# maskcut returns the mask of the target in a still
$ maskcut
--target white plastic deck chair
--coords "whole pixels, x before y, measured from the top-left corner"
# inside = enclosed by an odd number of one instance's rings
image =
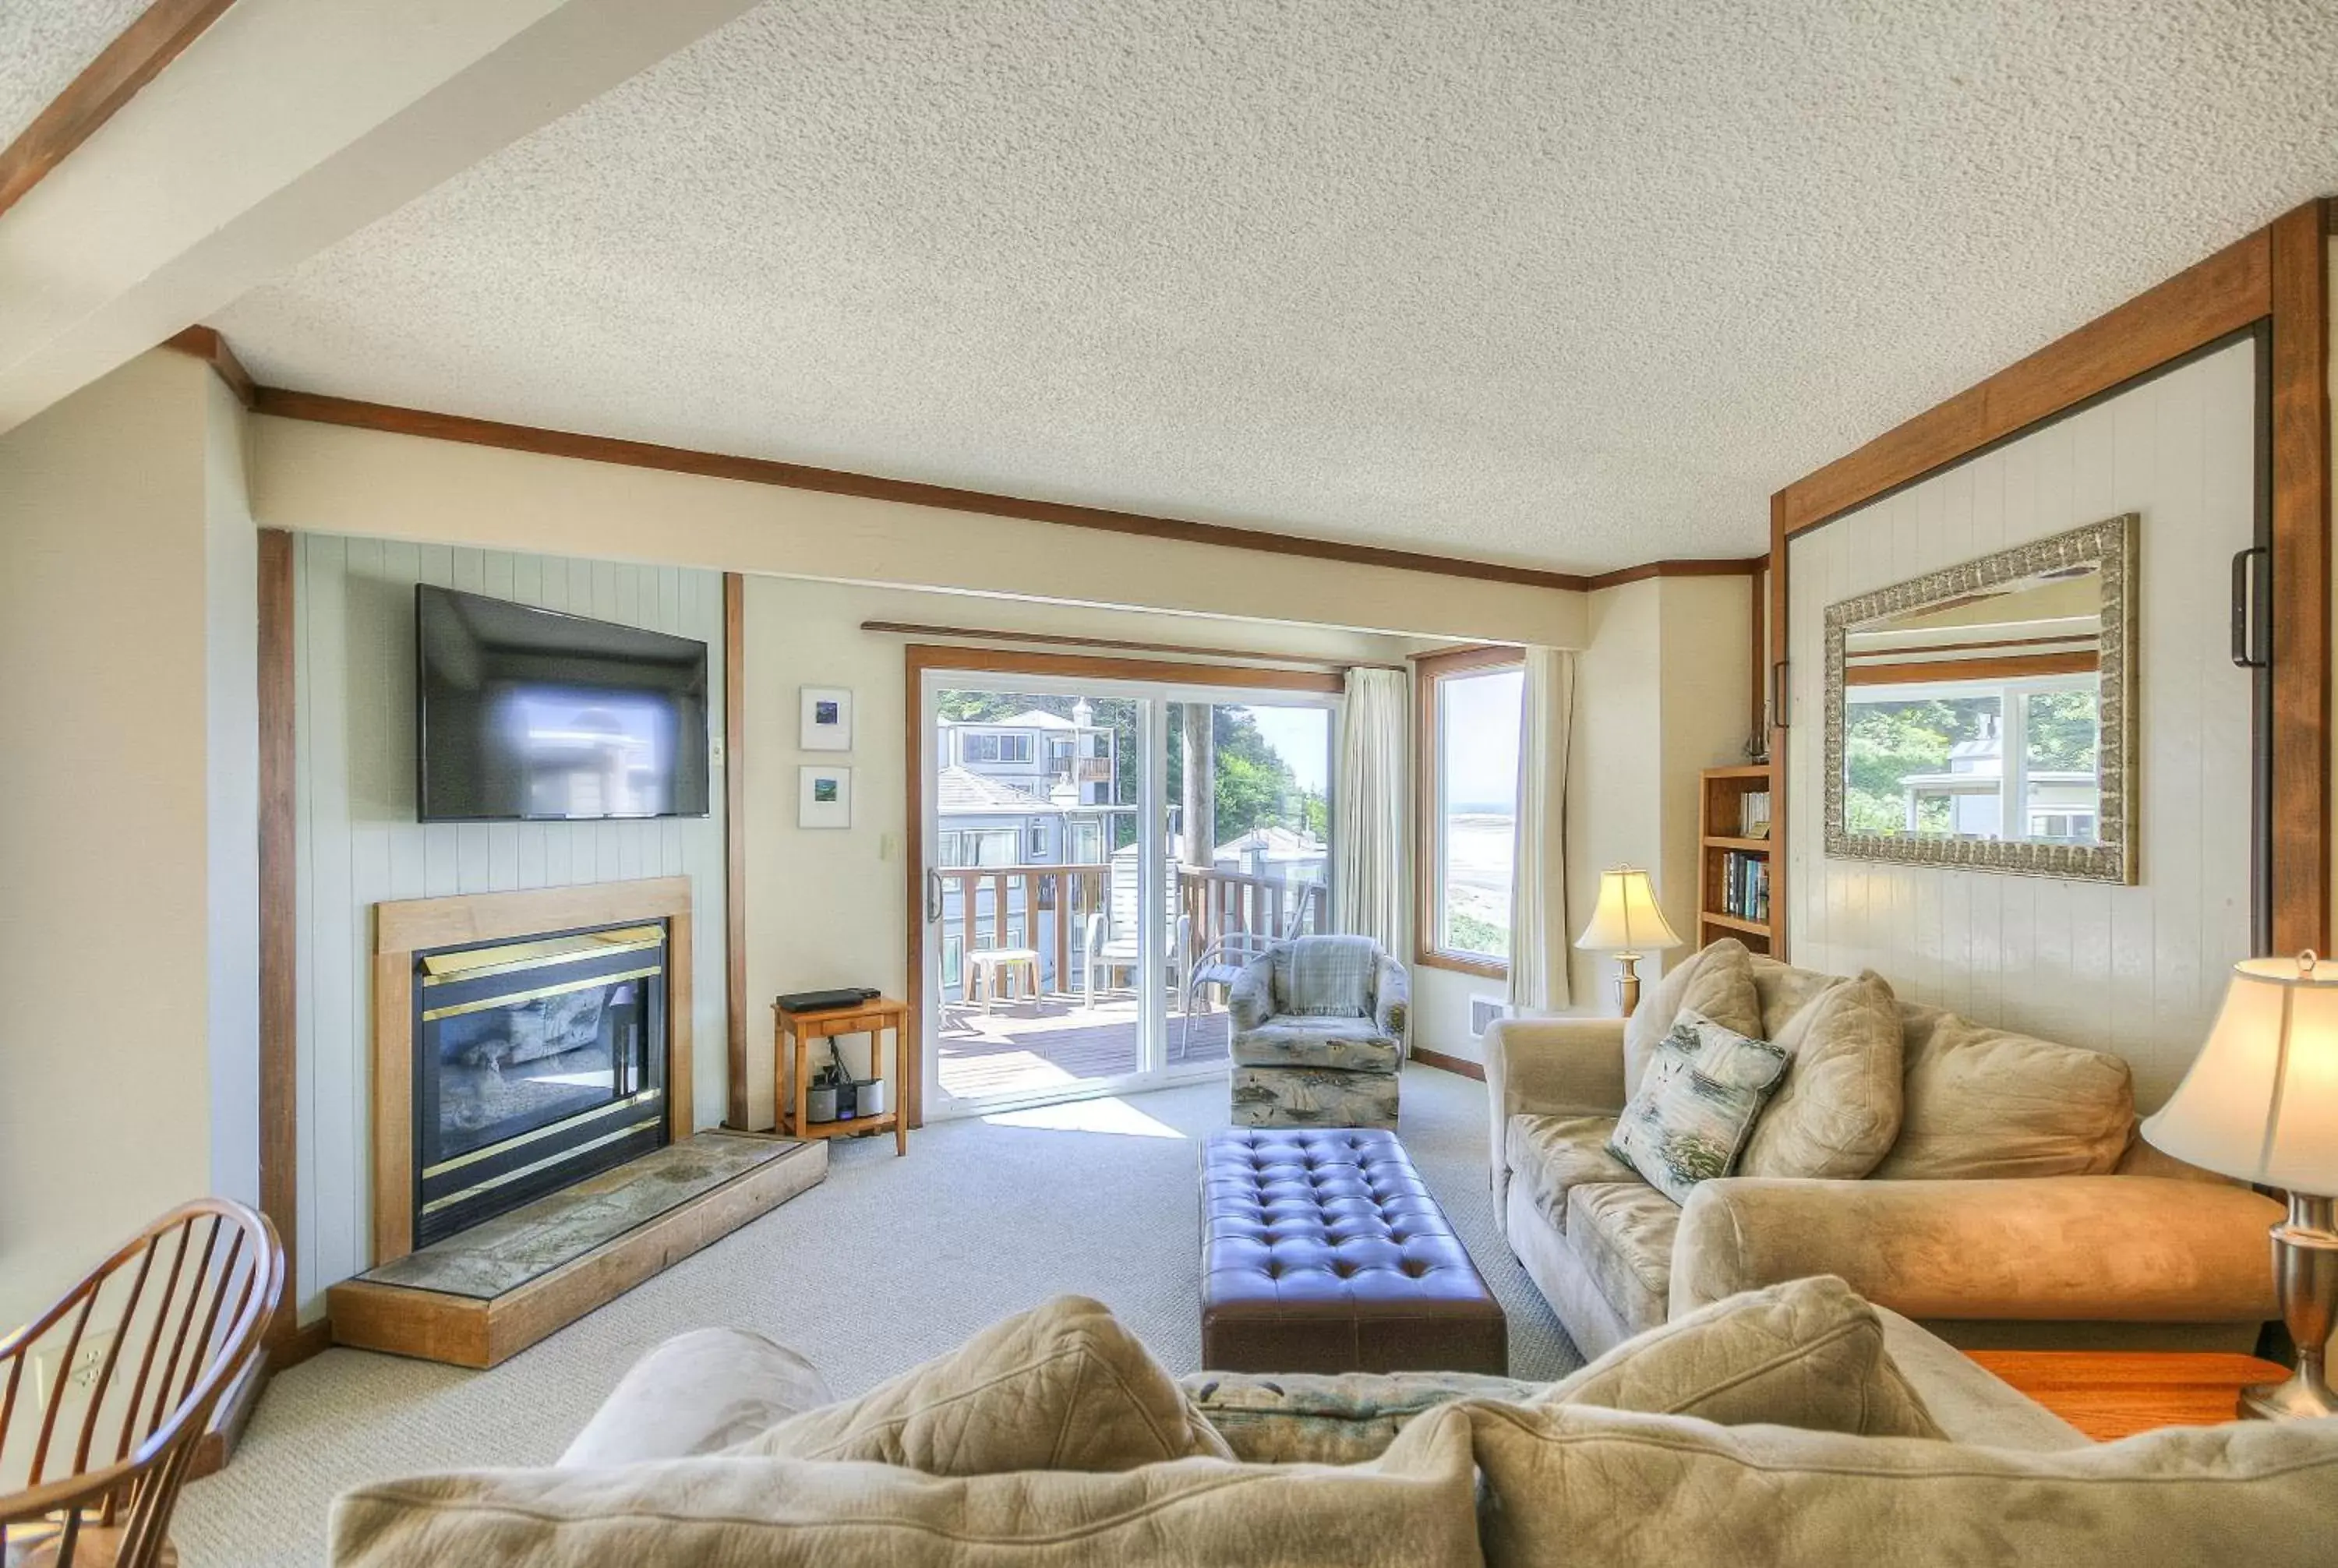
[[[1116,972],[1142,970],[1141,926],[1137,907],[1137,846],[1132,845],[1115,852],[1108,866],[1106,910],[1089,916],[1082,945],[1084,1004],[1090,1009],[1095,1005],[1098,973],[1102,971],[1107,988]],[[1178,911],[1175,883],[1173,875],[1159,933],[1174,999],[1184,995],[1182,976],[1192,939],[1191,919]]]

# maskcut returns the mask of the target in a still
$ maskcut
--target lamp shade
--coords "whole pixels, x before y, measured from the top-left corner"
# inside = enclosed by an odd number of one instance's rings
[[[1598,897],[1592,917],[1574,945],[1579,949],[1596,951],[1641,953],[1679,946],[1683,940],[1669,927],[1656,902],[1648,874],[1640,868],[1620,867],[1602,872]]]
[[[2268,1186],[2316,1196],[2338,1195],[2338,966],[2318,969],[2311,954],[2297,959],[2251,959],[2235,965],[2220,1013],[2206,1043],[2168,1102],[2142,1124],[2141,1132],[2156,1147],[2197,1166]]]

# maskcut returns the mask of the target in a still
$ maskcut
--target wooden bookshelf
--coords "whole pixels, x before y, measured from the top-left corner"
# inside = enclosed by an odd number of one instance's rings
[[[1770,793],[1774,803],[1772,766],[1762,764],[1705,769],[1700,775],[1700,901],[1696,943],[1700,947],[1723,936],[1736,936],[1755,952],[1769,953],[1773,928],[1771,918],[1754,918],[1733,911],[1728,894],[1732,865],[1749,858],[1768,868],[1773,847],[1770,837],[1746,837],[1744,807],[1746,795]],[[1773,902],[1778,891],[1773,876],[1769,893]]]

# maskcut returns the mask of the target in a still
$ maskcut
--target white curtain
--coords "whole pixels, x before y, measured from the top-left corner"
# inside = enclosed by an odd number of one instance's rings
[[[1400,671],[1357,668],[1347,672],[1332,828],[1334,926],[1341,932],[1371,937],[1392,954],[1403,958],[1407,897],[1405,814],[1408,779],[1410,700],[1407,676]]]
[[[1520,721],[1519,763],[1510,920],[1509,1002],[1527,1013],[1557,1011],[1569,1005],[1567,914],[1566,905],[1564,817],[1575,680],[1575,655],[1570,652],[1533,646],[1526,650]]]

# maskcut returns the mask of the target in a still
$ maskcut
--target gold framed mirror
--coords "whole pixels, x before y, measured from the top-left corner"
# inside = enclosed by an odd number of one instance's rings
[[[2129,884],[2137,881],[2136,653],[2137,514],[2127,514],[1991,554],[1831,605],[1825,612],[1825,853],[1829,856]]]

